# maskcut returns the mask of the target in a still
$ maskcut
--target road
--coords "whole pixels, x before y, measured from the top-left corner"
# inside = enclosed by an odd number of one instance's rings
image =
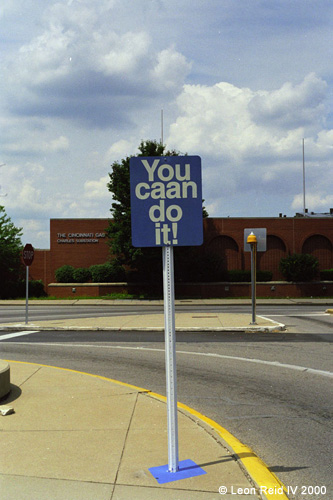
[[[296,495],[290,494],[290,498],[298,500],[333,499],[332,448],[332,409],[333,405],[332,382],[332,339],[332,318],[322,315],[323,307],[294,307],[287,309],[266,309],[267,316],[276,315],[289,321],[288,331],[272,335],[263,334],[219,333],[177,333],[178,400],[192,407],[216,421],[253,449],[277,475],[285,485],[297,488]],[[163,333],[116,332],[79,332],[41,332],[0,342],[3,358],[49,364],[94,373],[113,378],[165,394],[165,373]],[[311,490],[301,490],[301,486],[324,486],[328,489],[326,495],[314,495]],[[301,324],[306,324],[307,328],[298,333],[290,330],[302,328]],[[86,309],[73,314],[92,314]],[[46,314],[40,308],[32,314]],[[119,314],[119,310],[111,310],[115,314]]]

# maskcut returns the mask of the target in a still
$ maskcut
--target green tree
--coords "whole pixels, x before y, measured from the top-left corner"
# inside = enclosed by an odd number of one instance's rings
[[[23,268],[21,260],[22,246],[21,240],[22,232],[22,228],[17,228],[13,223],[6,213],[4,206],[0,206],[0,284],[0,298],[7,298],[15,295],[17,290],[19,281],[23,274]]]
[[[111,251],[122,264],[137,270],[137,279],[160,279],[161,275],[161,253],[158,248],[134,248],[131,243],[131,217],[130,194],[130,174],[129,169],[130,157],[126,157],[119,162],[117,161],[112,164],[112,172],[109,174],[110,180],[107,187],[113,196],[113,201],[111,211],[112,217],[107,232],[110,242]],[[164,145],[156,141],[148,140],[140,143],[138,156],[176,156],[179,154],[175,150],[167,151]],[[207,212],[203,206],[203,216],[208,217]],[[177,248],[177,254],[181,254],[180,248]],[[183,254],[187,251],[183,249]]]

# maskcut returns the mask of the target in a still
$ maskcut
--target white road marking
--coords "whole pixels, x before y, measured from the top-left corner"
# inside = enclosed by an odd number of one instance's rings
[[[252,358],[246,358],[235,356],[231,356],[213,353],[206,353],[176,350],[176,354],[180,354],[198,356],[211,357],[230,360],[253,363],[271,366],[278,368],[283,368],[310,374],[318,375],[326,377],[333,378],[333,372],[315,369],[297,365],[282,363],[278,361],[269,361]],[[141,347],[117,346],[102,345],[67,343],[34,343],[33,345],[46,346],[73,347],[77,347],[111,349],[134,350],[139,350],[165,353],[164,349]],[[18,342],[14,344],[32,345],[31,343]]]
[[[0,335],[0,341],[1,341],[12,338],[19,337],[25,335],[34,334],[32,333],[37,333],[37,331],[23,331],[19,332],[15,332],[8,334],[4,335]]]
[[[296,313],[280,314],[269,314],[268,317],[306,317],[325,316],[331,316],[331,314],[323,312],[305,313],[300,313],[294,312]]]

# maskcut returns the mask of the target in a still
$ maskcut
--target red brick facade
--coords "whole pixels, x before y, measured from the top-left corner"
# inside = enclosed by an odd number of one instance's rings
[[[281,258],[294,253],[309,253],[318,258],[320,270],[333,268],[333,217],[311,218],[292,218],[280,217],[278,218],[209,218],[204,221],[204,246],[206,251],[217,253],[224,259],[226,269],[250,269],[250,252],[244,252],[244,228],[267,228],[267,250],[263,253],[258,253],[258,269],[273,271],[273,279],[283,279],[277,270]]]
[[[110,254],[106,232],[108,225],[108,219],[50,219],[50,250],[36,250],[34,261],[30,269],[30,275],[32,279],[41,279],[45,285],[55,281],[55,270],[66,264],[71,265],[76,268],[83,267],[89,267],[94,264],[101,264],[108,261]]]
[[[280,258],[293,253],[310,253],[318,258],[321,269],[333,268],[333,217],[307,218],[292,218],[281,217],[277,218],[208,218],[204,220],[204,244],[202,250],[206,253],[217,253],[223,260],[226,269],[250,269],[250,253],[244,251],[244,228],[267,228],[267,250],[263,253],[258,253],[258,269],[272,271],[274,280],[281,279],[278,269]],[[93,264],[105,263],[110,258],[110,252],[106,235],[106,230],[108,226],[108,219],[50,219],[50,250],[36,250],[34,261],[30,269],[30,276],[34,279],[42,279],[45,285],[55,281],[55,269],[67,264],[77,267],[88,267]]]

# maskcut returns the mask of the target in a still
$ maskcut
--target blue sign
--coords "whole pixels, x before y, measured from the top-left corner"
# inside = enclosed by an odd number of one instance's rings
[[[177,246],[194,246],[201,245],[203,241],[202,204],[201,160],[199,156],[161,156],[157,157],[134,157],[130,159],[131,220],[132,226],[132,245],[136,247]]]

